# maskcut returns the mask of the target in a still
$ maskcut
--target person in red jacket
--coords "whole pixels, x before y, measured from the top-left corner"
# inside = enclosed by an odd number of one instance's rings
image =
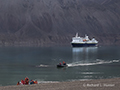
[[[61,65],[61,63],[58,64]]]
[[[66,65],[65,61],[63,61],[63,65]]]
[[[18,85],[20,85],[19,81],[17,84]]]
[[[25,79],[25,84],[29,84],[29,78],[27,76]]]
[[[21,83],[23,86],[25,83],[25,82],[22,78]]]

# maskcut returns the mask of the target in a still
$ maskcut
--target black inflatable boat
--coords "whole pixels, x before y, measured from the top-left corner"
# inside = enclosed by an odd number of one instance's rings
[[[57,65],[58,69],[59,68],[67,67],[69,65]]]

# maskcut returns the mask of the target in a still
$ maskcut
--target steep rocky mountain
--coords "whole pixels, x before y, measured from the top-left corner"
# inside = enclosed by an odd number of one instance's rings
[[[0,45],[38,45],[42,46],[53,45],[70,45],[71,39],[75,34],[77,32],[78,32],[80,36],[84,36],[86,34],[90,36],[90,38],[95,37],[99,42],[99,44],[104,45],[119,45],[120,43],[120,0],[0,0]]]

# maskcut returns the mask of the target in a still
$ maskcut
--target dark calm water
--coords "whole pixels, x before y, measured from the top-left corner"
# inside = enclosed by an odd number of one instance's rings
[[[120,77],[120,47],[115,47],[112,46],[108,47],[94,47],[82,48],[62,47],[15,47],[0,47],[0,86],[12,85],[16,85],[19,80],[26,78],[24,77],[29,77],[29,79],[37,80],[40,83],[52,82],[63,81],[79,80],[94,79],[109,78]],[[56,66],[59,62],[61,62],[63,61],[67,62],[68,66],[67,68],[58,69]]]

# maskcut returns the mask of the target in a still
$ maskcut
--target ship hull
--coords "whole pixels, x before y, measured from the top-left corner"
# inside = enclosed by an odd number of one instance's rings
[[[84,43],[71,43],[72,45],[72,47],[94,47],[98,45],[95,43],[88,43],[90,44],[86,43],[82,44]]]

